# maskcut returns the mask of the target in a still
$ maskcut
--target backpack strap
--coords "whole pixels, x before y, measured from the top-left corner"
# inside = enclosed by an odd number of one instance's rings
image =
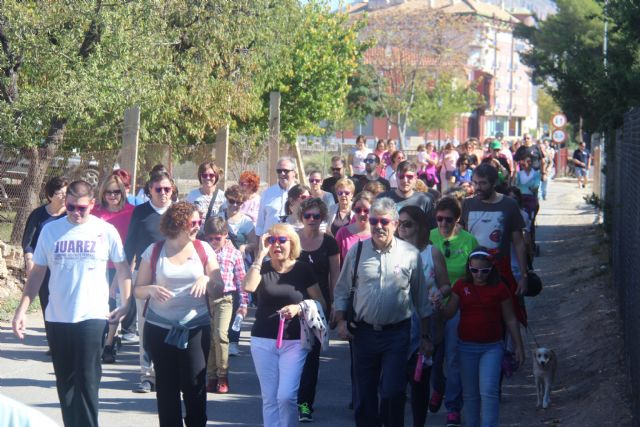
[[[160,254],[165,242],[166,241],[162,240],[154,243],[151,254],[150,260],[151,280],[151,284],[154,284],[156,281],[156,274],[157,264]],[[150,297],[148,297],[145,302],[142,314],[145,318],[147,313]]]
[[[201,240],[197,239],[193,241],[194,247],[199,258],[203,266],[203,271],[206,276],[207,274],[206,268],[208,263],[208,257],[205,249],[203,244]],[[206,293],[205,298],[209,314],[212,316],[212,312],[209,301],[209,293],[207,289]]]

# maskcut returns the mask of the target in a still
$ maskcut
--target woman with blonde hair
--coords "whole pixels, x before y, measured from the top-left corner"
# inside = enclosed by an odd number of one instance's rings
[[[364,191],[355,196],[353,203],[353,211],[355,214],[355,221],[347,226],[341,228],[338,232],[335,237],[341,252],[341,260],[343,260],[351,246],[360,241],[371,238],[371,230],[369,222],[369,215],[371,206],[375,198],[374,194]]]
[[[350,223],[352,215],[352,200],[355,195],[355,186],[352,180],[348,178],[340,178],[335,185],[335,193],[338,199],[338,203],[331,206],[328,211],[327,220],[328,227],[326,233],[335,236],[340,228]]]
[[[308,299],[316,300],[324,307],[324,300],[312,267],[308,264],[297,260],[301,252],[301,246],[299,236],[289,224],[274,224],[261,238],[256,259],[249,269],[244,281],[244,291],[257,293],[257,308],[251,334],[251,352],[260,384],[263,403],[263,422],[265,427],[292,427],[298,425],[298,414],[297,397],[301,375],[308,351],[302,347],[300,340],[301,334],[301,326],[298,319],[292,319],[299,315],[301,310],[300,303]],[[279,340],[279,326],[281,317],[285,323]],[[270,259],[265,261],[267,254]]]

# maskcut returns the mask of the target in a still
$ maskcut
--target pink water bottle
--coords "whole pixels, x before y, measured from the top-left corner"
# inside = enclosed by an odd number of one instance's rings
[[[423,354],[419,352],[417,358],[416,366],[414,372],[414,381],[417,382],[421,382],[422,377],[422,373],[424,361],[424,356]]]
[[[280,318],[278,332],[276,344],[276,348],[279,349],[282,347],[283,334],[284,328],[285,320],[284,316],[280,315]]]

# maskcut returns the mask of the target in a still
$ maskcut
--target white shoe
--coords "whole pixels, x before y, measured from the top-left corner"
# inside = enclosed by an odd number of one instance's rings
[[[229,344],[229,348],[228,352],[230,356],[238,356],[240,355],[240,351],[237,343],[233,342]]]

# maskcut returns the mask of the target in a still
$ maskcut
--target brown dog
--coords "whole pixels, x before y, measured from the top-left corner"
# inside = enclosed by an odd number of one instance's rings
[[[557,366],[557,361],[555,353],[549,349],[541,347],[534,350],[533,353],[533,372],[537,394],[537,407],[547,409],[551,401],[551,390],[553,383]]]

